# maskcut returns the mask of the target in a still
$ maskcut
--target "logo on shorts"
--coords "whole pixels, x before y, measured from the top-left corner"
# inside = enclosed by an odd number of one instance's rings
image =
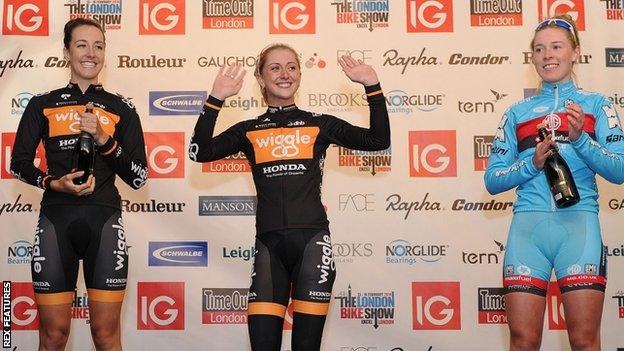
[[[340,319],[358,320],[363,325],[371,325],[376,329],[383,325],[391,325],[395,323],[395,291],[379,292],[353,292],[349,283],[347,291],[343,291],[335,295],[334,299],[339,301],[340,307],[339,306]]]
[[[523,265],[519,265],[516,270],[518,274],[527,276],[531,274],[531,269],[527,266]]]
[[[567,274],[569,275],[573,275],[580,274],[582,270],[581,266],[579,264],[575,264],[567,267]]]
[[[331,243],[330,236],[326,234],[322,236],[322,240],[316,241],[315,244],[319,246],[322,253],[321,260],[320,264],[315,267],[320,270],[320,274],[318,282],[320,284],[326,283],[331,272],[336,272],[335,263],[333,259]]]

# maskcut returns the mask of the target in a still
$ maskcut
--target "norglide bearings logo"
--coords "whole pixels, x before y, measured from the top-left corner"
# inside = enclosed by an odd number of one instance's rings
[[[395,306],[395,295],[394,291],[384,292],[353,292],[350,284],[347,291],[343,291],[337,294],[334,299],[338,300],[340,305],[339,310],[341,319],[359,320],[361,324],[373,326],[376,330],[380,325],[389,325],[394,324]]]
[[[387,149],[379,151],[369,151],[353,150],[340,146],[336,146],[338,149],[338,162],[340,167],[353,167],[358,171],[372,174],[373,176],[378,173],[383,173],[391,171],[392,152],[391,147]]]
[[[364,28],[372,32],[376,28],[385,28],[389,27],[389,0],[382,1],[376,0],[341,0],[339,1],[334,1],[330,4],[336,6],[336,23],[341,24],[355,24],[356,28]]]

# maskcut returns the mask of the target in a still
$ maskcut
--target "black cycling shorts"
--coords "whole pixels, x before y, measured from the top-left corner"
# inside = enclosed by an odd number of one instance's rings
[[[34,289],[38,305],[71,303],[77,280],[79,265],[79,260],[83,260],[84,277],[90,300],[105,302],[122,302],[126,285],[128,268],[128,256],[125,233],[120,210],[110,207],[91,205],[55,205],[42,207],[33,244],[33,254],[31,269]]]
[[[326,315],[331,297],[331,292],[335,277],[335,265],[332,253],[330,234],[327,230],[311,229],[289,229],[262,233],[256,237],[256,252],[249,296],[249,314],[262,314],[283,317],[291,295],[295,312],[317,315]]]

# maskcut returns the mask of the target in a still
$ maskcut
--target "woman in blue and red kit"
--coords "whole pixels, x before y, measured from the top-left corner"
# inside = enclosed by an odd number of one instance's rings
[[[255,76],[269,107],[266,112],[255,119],[239,122],[217,136],[213,136],[218,114],[225,99],[238,93],[242,86],[245,72],[238,66],[222,67],[214,81],[212,91],[197,122],[189,150],[190,159],[199,162],[209,162],[243,151],[250,162],[258,199],[256,219],[256,251],[252,281],[249,293],[248,324],[252,350],[280,350],[283,321],[290,295],[293,301],[292,351],[319,350],[335,274],[327,216],[321,202],[321,181],[326,149],[332,144],[359,150],[383,150],[390,146],[390,129],[386,105],[375,69],[346,55],[339,60],[340,66],[350,80],[364,85],[370,108],[370,129],[356,127],[336,117],[300,110],[295,104],[294,96],[298,89],[301,77],[299,56],[291,47],[283,44],[274,44],[264,49],[258,57]]]
[[[84,278],[88,293],[91,334],[97,351],[117,351],[122,349],[120,319],[128,272],[128,258],[125,233],[121,216],[120,196],[115,181],[117,175],[134,190],[142,187],[147,179],[145,148],[140,120],[132,103],[118,95],[107,92],[98,82],[98,76],[104,65],[106,43],[103,30],[97,22],[89,19],[73,19],[64,26],[64,54],[70,65],[70,82],[62,88],[34,96],[30,101],[19,123],[11,161],[11,171],[20,179],[44,190],[39,219],[35,235],[31,268],[34,291],[40,319],[39,336],[39,351],[64,350],[70,332],[72,307],[78,274],[79,260],[83,261]],[[84,173],[72,170],[72,157],[78,135],[82,130],[91,134],[96,145],[95,163],[93,173],[84,184],[77,185],[72,182]],[[40,141],[44,144],[48,169],[44,172],[32,163]],[[85,107],[89,102],[94,105],[93,113],[87,113]]]
[[[580,53],[578,33],[574,21],[567,15],[559,15],[545,20],[537,26],[531,45],[534,66],[542,81],[537,95],[518,102],[507,110],[498,128],[485,176],[485,185],[492,195],[517,187],[517,198],[507,244],[503,268],[506,310],[510,332],[510,350],[536,350],[540,348],[548,284],[553,268],[561,291],[571,350],[600,350],[600,326],[606,282],[606,252],[602,243],[598,214],[598,192],[595,177],[596,173],[612,183],[624,183],[624,139],[620,122],[613,105],[605,96],[579,89],[572,80],[574,64],[578,61]],[[543,169],[552,147],[556,147],[569,166],[580,195],[578,204],[557,209]],[[538,142],[536,127],[539,123],[545,123],[550,133],[544,141]]]

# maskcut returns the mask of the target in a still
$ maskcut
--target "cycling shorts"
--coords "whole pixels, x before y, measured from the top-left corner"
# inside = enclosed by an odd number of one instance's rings
[[[504,286],[507,292],[527,292],[545,296],[553,268],[561,293],[581,289],[594,289],[604,292],[606,285],[606,249],[602,243],[599,221],[596,213],[584,211],[567,211],[565,212],[520,212],[513,215],[512,221],[507,243],[503,268]]]
[[[122,302],[127,280],[128,258],[125,233],[120,212],[117,208],[93,205],[55,205],[42,207],[33,244],[33,256],[31,264],[32,279],[37,302],[43,305],[71,303],[77,280],[79,265],[79,260],[83,260],[84,278],[90,300],[104,302]]]
[[[286,229],[259,234],[256,238],[256,250],[252,280],[249,295],[249,314],[261,314],[278,316],[283,318],[288,305],[289,297],[292,297],[294,312],[316,315],[326,315],[331,297],[331,292],[335,276],[335,265],[332,252],[330,235],[329,231],[316,229]]]

